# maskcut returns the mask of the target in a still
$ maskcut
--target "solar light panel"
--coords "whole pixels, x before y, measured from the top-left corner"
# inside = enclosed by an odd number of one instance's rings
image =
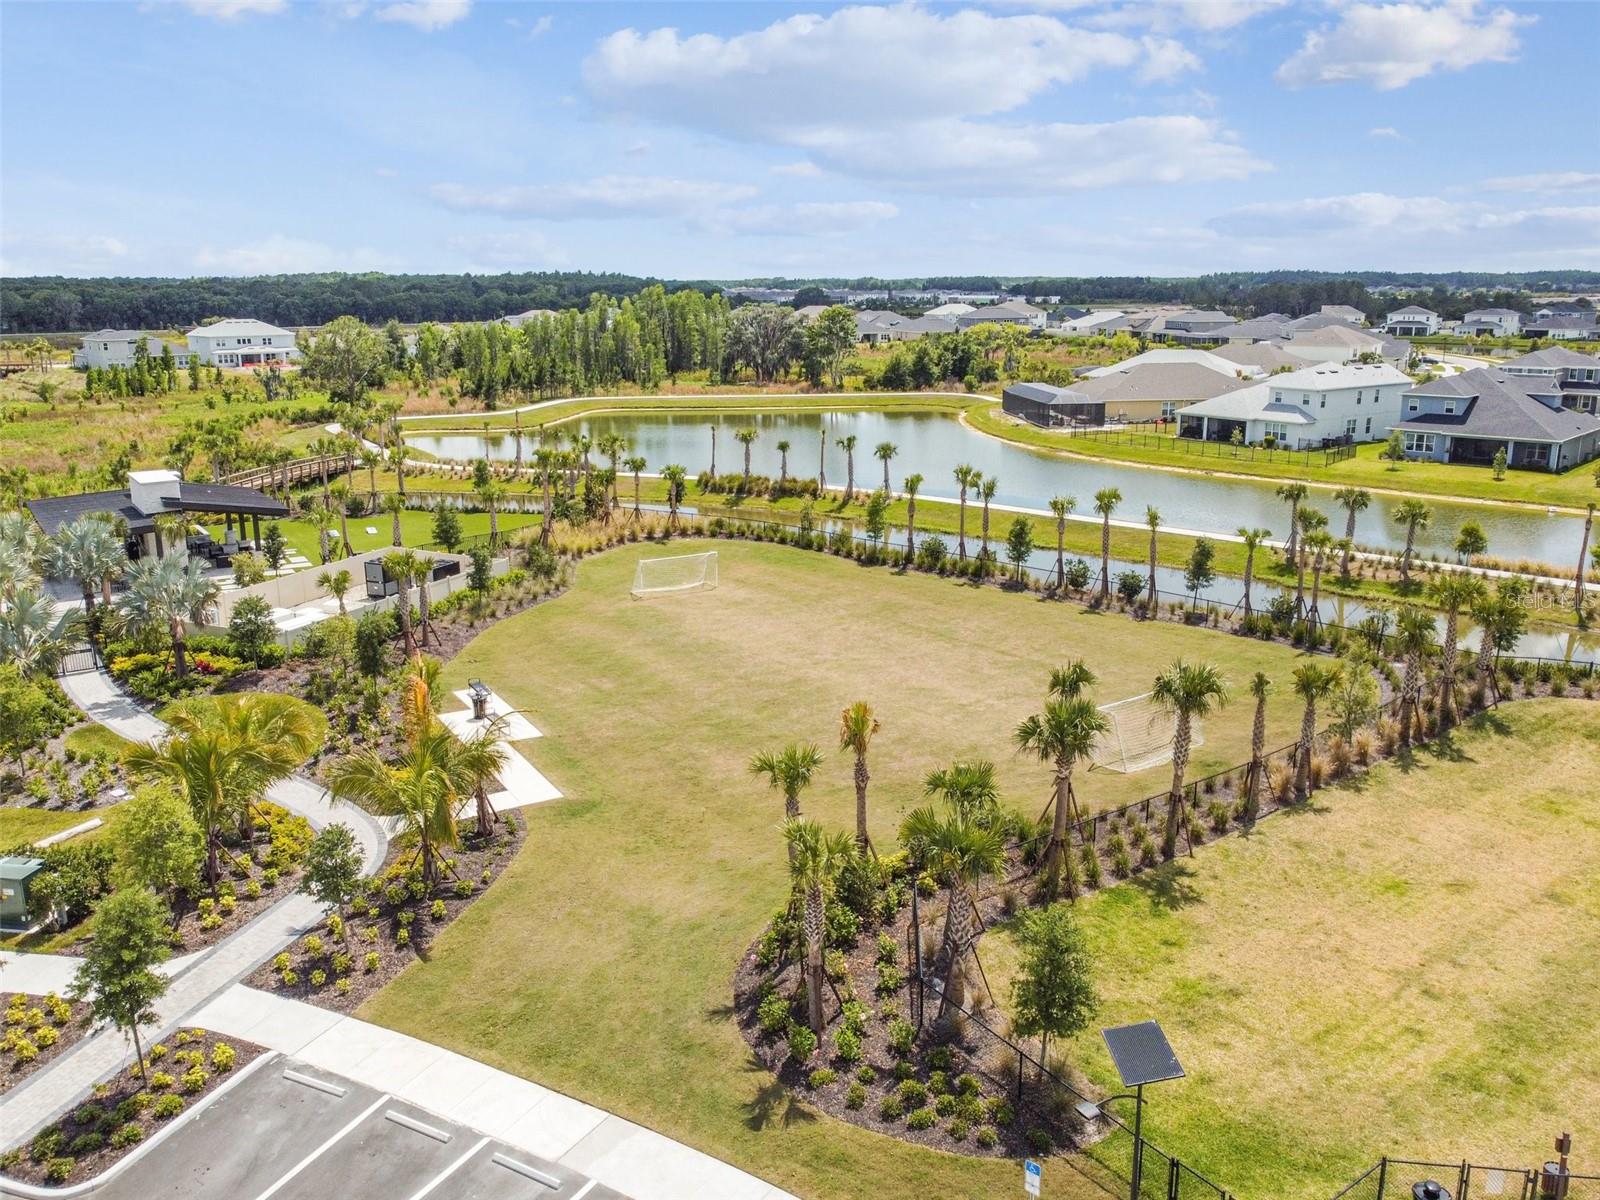
[[[1184,1077],[1184,1073],[1167,1038],[1156,1021],[1151,1020],[1124,1026],[1104,1029],[1102,1033],[1125,1088]]]

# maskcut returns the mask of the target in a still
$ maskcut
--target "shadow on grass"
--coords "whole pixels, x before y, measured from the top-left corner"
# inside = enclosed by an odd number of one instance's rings
[[[1152,909],[1175,912],[1203,902],[1203,897],[1190,881],[1194,878],[1195,872],[1188,862],[1175,860],[1152,870],[1142,872],[1131,877],[1128,882],[1147,897]]]
[[[758,1132],[772,1127],[785,1128],[795,1125],[811,1124],[817,1121],[817,1116],[803,1107],[787,1086],[778,1079],[752,1054],[746,1060],[746,1072],[766,1077],[750,1099],[743,1103],[743,1123],[748,1129]]]

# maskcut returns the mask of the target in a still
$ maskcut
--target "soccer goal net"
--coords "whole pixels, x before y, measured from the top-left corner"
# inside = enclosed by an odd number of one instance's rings
[[[631,592],[634,598],[716,587],[718,582],[718,557],[715,551],[695,554],[639,560]]]
[[[1123,773],[1134,773],[1170,760],[1176,726],[1176,718],[1153,700],[1151,692],[1099,707],[1099,711],[1108,719],[1109,729],[1098,738],[1092,758],[1096,766]],[[1197,720],[1192,725],[1192,746],[1204,744],[1200,724]]]

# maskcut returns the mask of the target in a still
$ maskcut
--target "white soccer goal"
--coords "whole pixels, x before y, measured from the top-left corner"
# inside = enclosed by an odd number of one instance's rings
[[[1152,692],[1098,707],[1107,718],[1111,728],[1097,740],[1093,755],[1094,765],[1122,773],[1135,773],[1171,760],[1177,719],[1152,699]],[[1196,720],[1192,725],[1192,746],[1203,745],[1201,724]]]
[[[642,559],[638,562],[631,594],[635,598],[693,590],[715,588],[718,582],[718,555],[715,551],[702,553],[650,559]]]

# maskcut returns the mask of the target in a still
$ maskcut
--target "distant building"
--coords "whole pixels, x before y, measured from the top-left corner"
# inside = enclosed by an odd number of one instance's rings
[[[1239,369],[1253,375],[1272,374],[1286,369],[1295,370],[1311,364],[1312,360],[1294,353],[1291,342],[1280,342],[1234,343],[1218,347],[1209,353],[1226,362],[1236,364]]]
[[[284,365],[301,357],[292,332],[253,319],[229,318],[190,330],[187,336],[190,354],[205,365],[220,367],[247,367],[271,365]]]
[[[969,304],[957,302],[948,302],[929,309],[923,316],[943,318],[951,320],[975,311],[974,306]]]
[[[147,350],[155,360],[161,358],[164,340],[158,335],[138,330],[120,330],[104,329],[95,333],[84,335],[79,349],[73,352],[72,366],[83,368],[132,367],[135,362],[137,346],[141,339],[145,339]],[[173,348],[178,367],[187,367],[190,356],[189,350]]]
[[[1323,315],[1333,317],[1356,327],[1364,327],[1367,323],[1367,318],[1363,311],[1352,306],[1335,304],[1325,304],[1320,306],[1319,312]]]
[[[1521,334],[1526,337],[1557,341],[1587,341],[1600,340],[1600,326],[1595,312],[1580,312],[1570,313],[1553,313],[1526,318],[1522,321]]]
[[[1311,366],[1269,378],[1178,410],[1179,436],[1227,443],[1238,432],[1246,444],[1271,443],[1278,446],[1301,449],[1342,443],[1382,440],[1401,415],[1401,395],[1412,382],[1409,376],[1390,365],[1344,363]]]
[[[1250,385],[1224,362],[1222,370],[1200,362],[1145,362],[1084,378],[1074,383],[1071,390],[1102,406],[1102,423],[1150,421],[1170,419],[1184,406]]]
[[[1393,336],[1402,337],[1425,337],[1437,334],[1441,327],[1441,316],[1437,313],[1419,306],[1411,305],[1386,313],[1384,331]]]
[[[1339,323],[1311,330],[1292,332],[1282,346],[1291,353],[1314,362],[1337,363],[1351,361],[1367,354],[1375,354],[1397,367],[1408,361],[1412,351],[1409,343]]]
[[[1563,407],[1585,413],[1600,413],[1600,357],[1578,353],[1565,347],[1549,347],[1500,364],[1499,369],[1510,375],[1530,378],[1558,390]]]
[[[526,324],[542,318],[553,317],[557,315],[556,311],[545,308],[537,308],[514,314],[510,314],[500,318],[500,323],[515,328],[519,328]]]
[[[1025,326],[1031,328],[1041,329],[1045,327],[1047,315],[1045,311],[1021,300],[1011,300],[1001,303],[975,308],[969,312],[958,315],[955,319],[959,328],[966,329],[979,324],[989,323]]]
[[[1465,336],[1515,337],[1521,330],[1522,314],[1504,307],[1469,311],[1455,327],[1455,333]]]
[[[1502,368],[1478,368],[1411,387],[1404,395],[1404,418],[1395,425],[1403,435],[1406,456],[1440,462],[1491,465],[1497,453],[1504,449],[1509,467],[1562,471],[1600,457],[1600,417],[1566,407],[1558,381],[1535,374],[1514,374]]]
[[[1240,323],[1233,317],[1217,310],[1191,310],[1156,318],[1143,330],[1151,340],[1178,343],[1213,343],[1227,340],[1227,328]]]
[[[1098,425],[1104,423],[1104,404],[1098,401],[1091,400],[1076,389],[1040,383],[1019,382],[1006,387],[1002,395],[1002,410],[1007,414],[1043,427],[1064,427],[1076,425]]]

